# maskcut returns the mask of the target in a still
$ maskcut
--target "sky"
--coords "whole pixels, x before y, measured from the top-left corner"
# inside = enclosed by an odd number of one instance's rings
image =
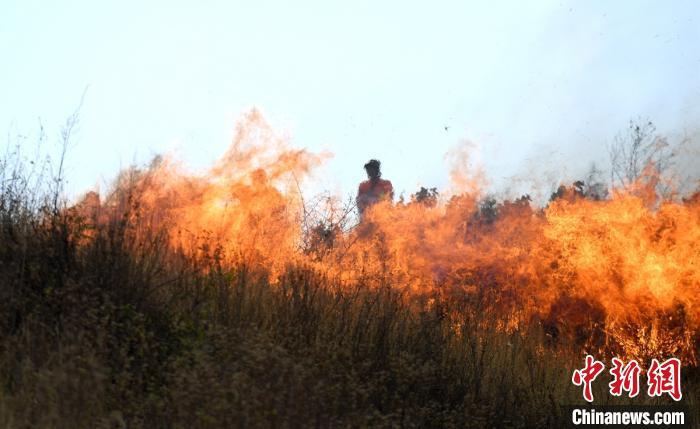
[[[61,125],[82,101],[77,132],[67,154],[68,191],[74,195],[94,187],[105,188],[121,167],[146,162],[158,153],[175,153],[194,169],[203,169],[224,152],[230,142],[237,118],[257,107],[280,133],[288,135],[293,146],[335,154],[318,174],[318,182],[339,195],[351,194],[365,177],[362,166],[370,157],[382,160],[384,177],[392,181],[397,192],[413,193],[420,186],[447,186],[450,149],[468,142],[475,166],[482,165],[492,189],[507,193],[538,186],[546,190],[560,182],[578,178],[594,161],[606,168],[606,145],[636,117],[652,119],[660,133],[673,137],[698,134],[700,114],[700,4],[696,1],[487,1],[383,2],[358,0],[345,2],[309,1],[72,1],[3,0],[0,4],[0,126],[7,144],[34,147],[40,123],[48,134],[50,151],[56,148]]]

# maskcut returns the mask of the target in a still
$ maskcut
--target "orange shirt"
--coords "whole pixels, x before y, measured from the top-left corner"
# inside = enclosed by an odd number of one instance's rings
[[[368,180],[363,182],[359,185],[357,199],[357,205],[360,212],[361,213],[368,207],[380,201],[393,198],[393,187],[391,181],[380,179],[375,180],[377,181]]]

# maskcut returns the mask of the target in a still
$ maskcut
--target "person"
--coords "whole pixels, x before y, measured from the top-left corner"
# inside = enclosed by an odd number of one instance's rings
[[[363,166],[369,179],[359,185],[356,201],[361,218],[368,208],[381,201],[388,200],[393,200],[393,187],[391,181],[381,179],[381,162],[375,159],[372,159]]]

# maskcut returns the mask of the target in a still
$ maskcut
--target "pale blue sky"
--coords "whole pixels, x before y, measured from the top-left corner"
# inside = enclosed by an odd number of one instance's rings
[[[419,184],[442,187],[448,182],[443,155],[463,139],[471,140],[495,187],[504,188],[513,175],[523,178],[533,171],[545,187],[577,175],[593,160],[605,161],[604,147],[632,116],[649,116],[665,134],[696,133],[700,116],[700,3],[694,1],[381,2],[377,1],[319,2],[223,1],[61,1],[3,0],[0,4],[0,126],[11,136],[36,132],[39,117],[53,138],[89,84],[82,111],[79,135],[67,159],[71,193],[108,182],[120,167],[175,148],[193,167],[201,168],[221,154],[229,143],[236,117],[256,105],[280,132],[290,133],[294,145],[336,154],[322,172],[325,186],[344,194],[354,192],[357,182],[364,178],[363,163],[372,156],[382,160],[385,176],[393,181],[397,190],[414,191]]]

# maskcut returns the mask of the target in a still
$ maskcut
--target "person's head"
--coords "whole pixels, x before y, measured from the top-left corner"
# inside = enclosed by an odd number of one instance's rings
[[[380,170],[381,162],[375,159],[372,159],[364,165],[364,169],[365,169],[367,174],[370,179],[377,179],[381,177],[381,172]]]

